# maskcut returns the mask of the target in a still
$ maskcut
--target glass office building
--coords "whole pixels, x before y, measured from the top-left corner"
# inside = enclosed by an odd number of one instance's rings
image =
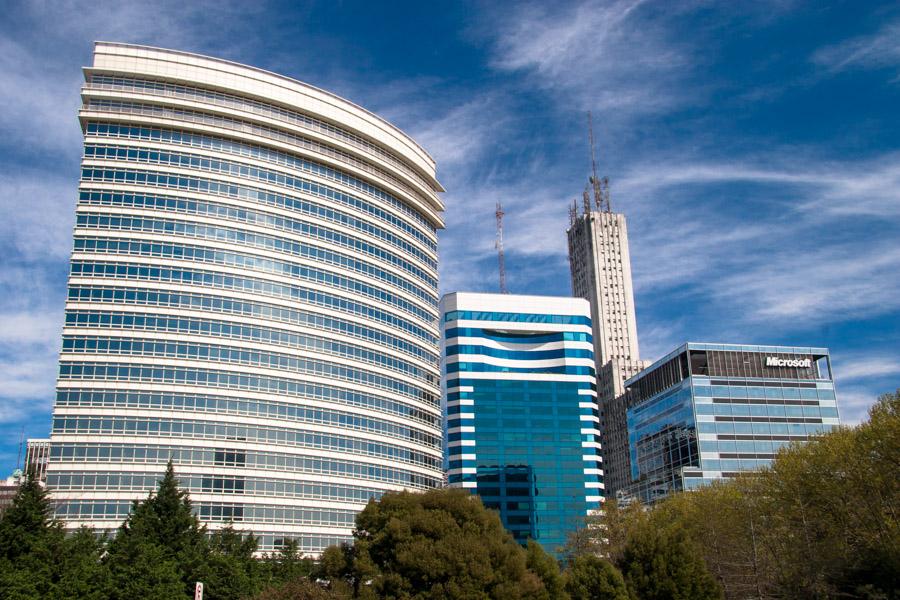
[[[497,510],[505,526],[521,544],[531,537],[553,553],[566,543],[567,534],[583,525],[585,515],[601,506],[603,486],[589,302],[584,299],[509,295],[453,293],[442,298],[442,335],[448,478],[449,484],[476,492],[487,507]]]
[[[322,90],[263,70],[187,53],[122,44],[97,43],[92,67],[86,68],[80,120],[85,138],[47,481],[66,526],[113,530],[128,513],[132,500],[146,497],[171,458],[200,518],[213,529],[229,522],[260,537],[260,551],[271,551],[290,537],[308,554],[349,538],[355,516],[368,500],[390,490],[431,488],[443,483],[439,375],[436,229],[443,227],[434,160],[410,138],[378,116]]]
[[[839,425],[839,418],[828,350],[823,348],[686,343],[627,381],[626,407],[631,481],[627,492],[645,503],[652,503],[675,491],[692,488],[745,471],[769,466],[780,448],[793,442],[802,442]]]

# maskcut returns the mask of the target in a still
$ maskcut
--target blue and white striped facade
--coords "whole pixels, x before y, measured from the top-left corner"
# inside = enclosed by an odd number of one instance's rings
[[[443,395],[446,414],[447,473],[449,485],[469,489],[480,496],[487,507],[498,510],[505,525],[521,543],[532,537],[550,551],[556,551],[565,543],[567,534],[582,525],[584,517],[601,506],[604,485],[599,441],[596,381],[589,302],[575,298],[465,293],[451,293],[442,298]]]
[[[437,229],[442,228],[440,190],[432,158],[408,136],[376,115],[323,90],[256,68],[182,52],[122,44],[98,43],[82,89],[84,150],[47,480],[59,518],[68,526],[115,530],[136,500],[147,497],[170,459],[200,518],[212,531],[228,523],[259,536],[261,551],[275,550],[288,538],[296,539],[304,553],[316,554],[326,546],[350,540],[355,517],[368,501],[388,491],[429,489],[443,484],[438,338]]]

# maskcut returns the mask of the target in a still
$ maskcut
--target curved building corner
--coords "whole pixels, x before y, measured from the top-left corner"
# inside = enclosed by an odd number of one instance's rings
[[[260,551],[272,551],[290,537],[309,555],[350,538],[355,514],[371,499],[391,490],[432,488],[442,483],[442,464],[438,345],[437,229],[442,227],[440,191],[432,158],[401,130],[354,104],[317,88],[262,70],[187,53],[122,44],[97,43],[92,67],[86,68],[79,116],[85,138],[47,482],[66,527],[117,528],[135,500],[151,491],[171,458],[200,518],[213,530],[228,523],[260,537]]]

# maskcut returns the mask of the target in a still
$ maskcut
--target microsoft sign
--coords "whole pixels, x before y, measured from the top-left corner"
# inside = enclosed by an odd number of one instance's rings
[[[766,367],[784,367],[807,368],[811,368],[811,359],[786,359],[775,356],[766,356]]]

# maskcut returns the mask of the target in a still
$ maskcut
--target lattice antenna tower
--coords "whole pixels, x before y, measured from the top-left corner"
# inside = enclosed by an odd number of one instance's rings
[[[569,220],[569,224],[570,228],[574,225],[576,221],[578,216],[577,205],[577,200],[573,200],[572,205],[568,208]]]
[[[589,110],[587,114],[588,119],[589,137],[591,160],[591,172],[590,183],[593,190],[595,204],[598,211],[603,212],[611,212],[610,196],[609,191],[609,182],[608,177],[604,177],[600,178],[598,175],[595,154],[595,143],[593,131],[592,115]]]
[[[504,214],[501,203],[498,201],[496,205],[496,210],[495,215],[497,228],[496,233],[495,248],[498,253],[499,281],[500,294],[508,294],[506,283],[505,261],[503,241],[503,224],[502,222]]]

